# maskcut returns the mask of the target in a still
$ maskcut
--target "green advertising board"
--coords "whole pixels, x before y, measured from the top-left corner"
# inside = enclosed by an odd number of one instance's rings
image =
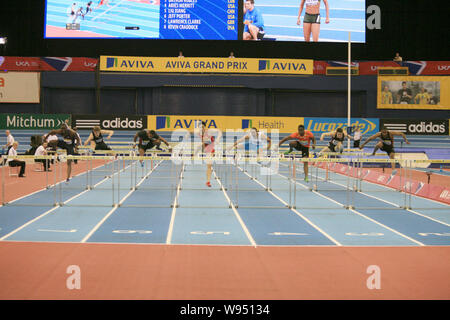
[[[19,130],[31,130],[42,129],[49,130],[59,128],[67,119],[69,124],[71,123],[71,114],[8,114],[4,113],[0,115],[0,129]]]

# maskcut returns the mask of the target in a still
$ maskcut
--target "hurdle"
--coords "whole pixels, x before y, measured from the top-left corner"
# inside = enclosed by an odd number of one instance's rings
[[[230,201],[236,208],[278,208],[285,207],[295,209],[321,209],[320,205],[311,206],[303,194],[301,203],[297,201],[302,192],[326,193],[332,191],[339,192],[342,205],[345,209],[407,210],[418,209],[414,200],[417,196],[417,183],[413,181],[412,169],[419,163],[437,164],[443,166],[450,164],[450,160],[376,159],[365,158],[363,153],[352,153],[351,157],[331,158],[312,158],[284,157],[277,153],[257,157],[230,153],[214,155],[200,154],[195,156],[188,154],[175,157],[164,152],[150,152],[142,157],[130,152],[125,155],[92,155],[82,156],[62,155],[54,165],[53,176],[53,184],[49,185],[50,177],[47,172],[45,184],[53,200],[44,205],[61,206],[115,206],[120,204],[123,197],[123,190],[170,190],[170,201],[167,205],[157,204],[143,204],[142,207],[169,207],[173,205],[183,206],[179,201],[179,191],[191,189],[200,190],[205,188],[192,187],[183,185],[184,174],[186,170],[198,170],[197,165],[202,166],[208,161],[212,162],[215,178],[220,182],[221,188],[229,195]],[[241,200],[242,194],[247,191],[258,191],[271,192],[284,200],[288,205],[272,206],[245,206]],[[73,203],[64,203],[74,190],[81,192],[97,189],[111,190],[111,200],[93,204]],[[392,177],[385,174],[388,183],[378,184],[376,180],[366,178],[369,171],[365,164],[373,165],[380,164],[398,164],[398,174]],[[75,177],[66,184],[63,161],[86,161],[84,174],[88,177]],[[395,201],[386,201],[386,206],[367,206],[360,201],[360,195],[376,198],[375,192],[387,193],[398,192],[399,196]],[[1,175],[2,183],[2,205],[42,206],[44,203],[26,203],[14,201],[7,203],[5,194],[6,184],[5,169],[3,166]],[[92,172],[96,170],[105,170],[103,166],[93,168],[95,159],[108,163],[109,175],[99,181],[93,180]],[[56,160],[57,155],[36,157],[32,156],[20,156],[14,158],[25,159],[41,159]],[[302,182],[302,169],[305,162],[309,163],[308,182]],[[449,210],[445,205],[436,206],[438,210]],[[121,204],[125,206],[141,206],[138,204]],[[139,170],[140,160],[145,164]],[[324,175],[328,167],[329,176]],[[145,179],[150,182],[144,184]]]

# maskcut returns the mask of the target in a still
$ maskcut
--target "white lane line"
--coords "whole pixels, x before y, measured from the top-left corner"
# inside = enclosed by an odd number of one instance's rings
[[[421,246],[425,246],[426,245],[422,243],[400,232],[381,223],[357,211],[353,209],[348,210],[368,220],[385,228],[409,240]],[[316,191],[312,191],[322,197],[330,201],[332,201],[344,207],[344,205]],[[296,182],[297,184],[301,185],[306,188],[306,186],[305,186],[300,183]],[[311,175],[313,176],[322,179],[322,178],[315,175]]]
[[[362,182],[365,183],[379,187],[381,189],[386,189],[382,191],[389,192],[390,189],[391,190],[398,191],[394,187],[383,185],[366,180],[363,179]],[[447,204],[433,199],[427,198],[413,194],[412,196],[418,200],[421,200],[435,203],[439,204],[444,207],[448,206]],[[344,176],[344,175],[338,172],[333,171],[330,173],[335,173]],[[420,208],[423,209],[435,209],[433,208]],[[318,177],[320,179],[325,180],[324,178]],[[369,196],[371,195],[367,194],[365,195]],[[359,193],[363,193],[362,191]]]
[[[80,242],[85,243],[100,227],[112,214],[112,213],[116,211],[125,200],[136,190],[136,188],[134,189],[129,191],[119,202],[119,204],[114,205],[114,206],[97,224]],[[137,187],[141,185],[145,180],[159,165],[162,161],[157,164],[156,164],[154,168],[147,173],[139,182],[136,186]],[[129,168],[132,164],[130,164],[130,165],[125,168]],[[121,169],[124,170],[126,169]]]
[[[65,230],[51,229],[38,229],[37,231],[45,232],[49,232],[66,233],[73,233],[77,231],[76,229]]]
[[[166,239],[166,244],[171,244],[173,232],[174,223],[175,219],[176,211],[178,204],[178,199],[183,179],[183,174],[185,169],[185,165],[184,162],[180,173],[179,182],[176,192],[171,215],[171,219],[169,225],[169,227]]]
[[[42,191],[48,190],[50,190],[46,187],[28,194],[15,199],[8,202],[7,204],[10,204],[27,197]],[[58,185],[60,183],[64,183],[65,181],[65,179],[61,180],[61,181],[54,184],[49,185],[48,187],[54,187]],[[73,176],[72,175],[72,179],[79,176],[87,173],[87,171],[85,171]],[[102,164],[90,170],[95,170],[101,167],[105,166],[105,164]],[[42,206],[46,206],[44,203]],[[2,204],[0,207],[1,207],[4,205]],[[56,175],[56,171],[55,169],[55,173]]]
[[[59,204],[35,218],[29,221],[23,225],[17,228],[4,236],[0,238],[0,242],[12,235],[16,233],[29,225],[45,216],[50,213],[61,207],[61,205]],[[66,204],[71,201],[85,193],[89,191],[91,191],[87,189],[74,196],[67,200],[62,203]],[[105,178],[95,185],[96,186],[104,182],[110,178]],[[62,183],[64,182],[59,182]]]
[[[348,209],[351,211],[361,216],[362,217],[366,218],[366,219],[375,223],[395,233],[421,246],[425,246],[426,245],[400,232],[381,223],[359,212],[353,209]]]
[[[2,241],[7,238],[21,230],[34,222],[45,216],[50,213],[54,211],[61,206],[58,205],[47,211],[35,218],[29,221],[23,225],[17,228],[4,236],[0,238],[0,241]]]
[[[294,208],[290,208],[291,212],[292,211],[300,217],[317,230],[338,246],[342,246],[342,244],[328,234],[311,221]],[[274,193],[272,191],[268,190],[269,193],[285,205],[288,206],[288,203],[283,200]],[[268,189],[267,187],[260,182],[257,179],[252,180],[256,182],[266,189]],[[249,174],[242,169],[243,168],[237,167],[245,174],[251,178],[252,178]]]
[[[213,173],[217,180],[227,200],[230,204],[233,211],[243,230],[250,242],[252,246],[256,248],[257,246],[256,242],[242,219],[239,213],[236,209],[234,205],[226,192],[224,187],[221,182],[220,178],[216,176],[215,170],[213,170]]]
[[[408,209],[406,210],[412,213],[423,217],[429,219],[433,221],[450,227],[450,224],[444,222],[437,219],[433,218],[421,213],[411,209]]]
[[[97,224],[97,225],[79,242],[84,243],[91,237],[93,233],[97,231],[98,229],[110,216],[118,207],[117,203]]]
[[[405,210],[412,213],[423,217],[433,221],[450,227],[450,224],[444,222],[428,216],[424,214],[418,212],[411,209],[403,209]],[[393,206],[398,208],[402,208],[401,206],[397,204],[381,198],[366,193],[361,191],[357,192],[371,198],[375,199]],[[343,187],[346,188],[346,186],[336,182],[330,180],[329,182]],[[382,188],[386,188],[381,185],[376,184],[374,185],[378,186]],[[318,176],[316,177],[323,180],[323,178]],[[341,174],[336,172],[336,173],[341,175],[344,176]],[[389,190],[386,187],[387,192]],[[370,183],[372,182],[367,182]],[[427,200],[429,199],[424,199]]]
[[[359,191],[359,193],[369,197],[391,205],[397,207],[397,208],[401,208],[407,211],[412,213],[423,217],[433,221],[450,227],[450,224],[444,222],[431,217],[425,215],[411,209],[402,208],[401,206],[397,204],[381,198],[366,193],[361,191]]]

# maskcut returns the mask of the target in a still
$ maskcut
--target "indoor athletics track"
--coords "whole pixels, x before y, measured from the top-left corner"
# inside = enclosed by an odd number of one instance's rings
[[[293,202],[287,162],[280,162],[278,174],[271,176],[270,190],[266,190],[269,179],[261,174],[261,164],[215,164],[211,189],[204,186],[206,165],[187,163],[175,165],[170,161],[147,161],[143,167],[135,161],[121,159],[107,162],[96,159],[88,176],[82,169],[86,166],[81,160],[77,165],[77,175],[68,183],[56,181],[52,186],[19,198],[0,208],[0,278],[2,299],[312,299],[448,299],[450,292],[448,248],[450,244],[450,218],[448,205],[413,196],[413,205],[424,209],[410,210],[400,208],[402,201],[399,193],[377,185],[353,196],[354,209],[343,208],[348,198],[344,176],[335,174],[325,181],[325,171],[321,169],[312,170],[319,182],[317,191],[308,191],[309,184],[304,182],[301,168],[296,179],[295,208],[286,207]],[[79,265],[83,273],[83,289],[71,291],[66,288],[66,268],[70,265]],[[382,290],[368,290],[366,284],[369,265],[378,265],[382,271]],[[43,173],[32,173],[26,179],[29,184],[42,185]],[[53,176],[59,179],[57,164],[49,175],[49,181],[54,182]],[[11,186],[11,190],[4,190],[8,197],[18,189]]]

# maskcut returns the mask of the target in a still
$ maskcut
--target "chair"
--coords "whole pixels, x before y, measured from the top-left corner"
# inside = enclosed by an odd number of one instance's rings
[[[13,167],[9,166],[9,165],[8,163],[9,176],[18,176],[19,174],[20,168],[19,166]]]
[[[44,170],[44,163],[42,162],[35,162],[34,165],[34,171],[37,172],[43,172]]]

